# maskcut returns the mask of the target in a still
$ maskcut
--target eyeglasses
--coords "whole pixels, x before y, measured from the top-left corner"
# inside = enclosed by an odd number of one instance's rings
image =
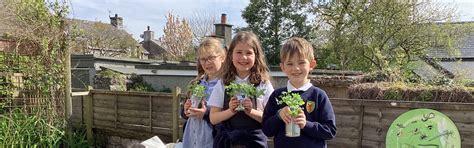
[[[203,64],[207,61],[208,62],[214,62],[218,56],[210,56],[206,58],[199,58],[199,62],[202,64]]]

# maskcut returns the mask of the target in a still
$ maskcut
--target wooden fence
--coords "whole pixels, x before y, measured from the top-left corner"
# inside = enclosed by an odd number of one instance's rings
[[[400,115],[412,109],[423,108],[428,108],[436,110],[446,115],[455,123],[460,133],[462,147],[470,148],[474,147],[474,103],[458,103],[436,102],[391,101],[383,100],[361,100],[338,98],[330,99],[336,115],[336,124],[338,129],[336,138],[332,140],[328,141],[328,147],[354,147],[385,148],[385,142],[386,134],[392,122]]]
[[[89,92],[77,93],[73,93],[73,111],[72,122],[74,126],[86,125],[88,140],[93,141],[94,139],[93,131],[97,130],[104,131],[107,135],[111,135],[142,140],[150,138],[157,135],[165,142],[169,142],[176,141],[180,135],[179,103],[181,98],[180,89],[177,87],[173,93],[160,93],[138,92],[125,92],[101,90],[90,90]]]
[[[164,142],[173,142],[180,138],[182,133],[179,126],[183,124],[179,117],[179,102],[184,97],[180,93],[180,89],[178,88],[172,93],[119,92],[98,90],[92,90],[85,94],[73,97],[73,116],[72,120],[75,125],[85,124],[88,130],[88,137],[93,140],[92,129],[97,129],[104,130],[109,134],[136,139],[146,139],[156,135],[160,136]],[[455,123],[460,132],[462,140],[462,147],[474,147],[474,103],[421,102],[405,101],[369,100],[338,98],[332,98],[331,102],[335,111],[338,130],[336,138],[327,142],[329,147],[363,147],[384,148],[386,133],[390,125],[398,116],[411,109],[422,108],[428,108],[436,110],[445,114]]]

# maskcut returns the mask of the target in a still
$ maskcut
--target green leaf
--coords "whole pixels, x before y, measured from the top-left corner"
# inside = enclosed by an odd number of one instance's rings
[[[206,96],[205,89],[206,91],[206,87],[202,85],[199,85],[199,81],[197,81],[193,82],[190,86],[189,84],[188,89],[191,91],[192,95],[193,95],[197,97],[204,97]]]
[[[254,98],[257,98],[264,95],[264,93],[265,89],[258,90],[257,88],[252,85],[244,83],[240,84],[239,84],[232,82],[227,86],[225,86],[225,90],[226,90],[228,95],[233,96],[237,95],[238,93],[242,93],[246,96],[250,96]]]
[[[289,92],[283,92],[282,95],[279,96],[280,100],[277,99],[277,104],[281,105],[282,104],[286,104],[290,109],[290,110],[289,114],[294,117],[295,117],[298,115],[300,106],[305,104],[304,100],[301,98],[300,94],[296,93],[291,93],[291,91]]]

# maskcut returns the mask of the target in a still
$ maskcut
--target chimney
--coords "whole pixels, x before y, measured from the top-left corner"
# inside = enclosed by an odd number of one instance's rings
[[[114,14],[116,15],[113,17],[109,17],[110,19],[110,24],[116,28],[121,29],[123,28],[123,18],[118,16],[118,14]]]
[[[221,17],[221,22],[217,24],[213,24],[215,25],[215,35],[218,37],[223,39],[225,44],[225,45],[230,46],[230,44],[232,37],[232,25],[228,24],[227,23],[227,18],[226,14],[222,14]]]
[[[145,33],[143,35],[144,41],[150,41],[154,39],[154,32],[150,30],[150,26],[147,26],[147,30],[143,32]]]
[[[227,19],[226,14],[222,14],[221,17],[221,24],[226,24]]]

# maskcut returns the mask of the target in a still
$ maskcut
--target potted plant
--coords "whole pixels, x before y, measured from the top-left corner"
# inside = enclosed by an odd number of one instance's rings
[[[205,90],[206,92],[206,87],[202,85],[199,85],[199,82],[197,81],[193,83],[187,88],[191,91],[191,96],[192,106],[190,107],[197,108],[198,108],[201,101],[203,97],[207,96],[206,95]]]
[[[285,135],[288,137],[299,137],[300,135],[300,128],[294,121],[300,110],[300,106],[305,104],[303,103],[305,103],[303,99],[301,98],[300,94],[296,93],[287,92],[283,92],[283,94],[279,97],[282,99],[278,100],[277,98],[277,104],[281,105],[282,104],[284,103],[285,104],[290,108],[289,113],[289,114],[291,117],[290,123],[286,124],[285,127]]]
[[[232,82],[227,86],[225,86],[225,89],[228,95],[231,96],[236,96],[236,97],[239,101],[239,106],[234,110],[239,111],[241,111],[245,109],[242,105],[242,101],[246,98],[248,97],[251,98],[256,98],[261,96],[264,95],[264,90],[258,90],[252,85],[244,83],[240,84],[239,84]]]

